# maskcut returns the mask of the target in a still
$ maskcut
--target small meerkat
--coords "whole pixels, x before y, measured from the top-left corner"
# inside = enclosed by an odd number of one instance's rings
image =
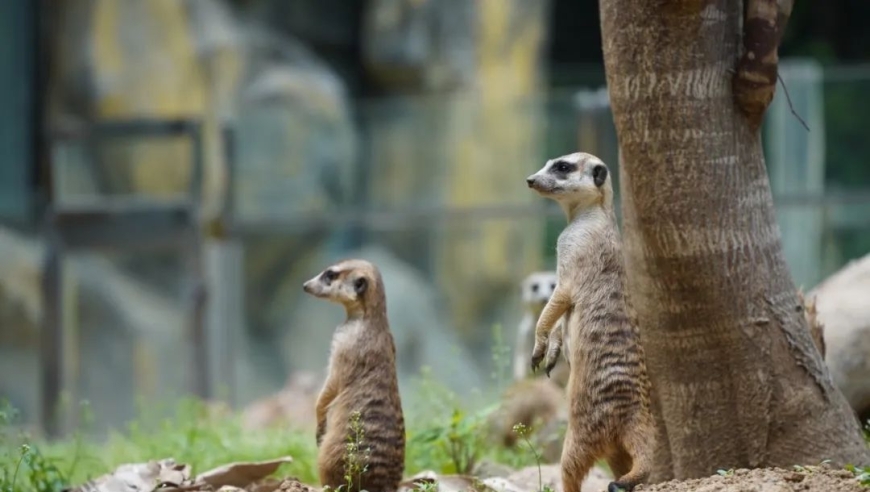
[[[345,457],[352,416],[357,411],[364,434],[359,448],[365,457],[361,464],[368,467],[359,478],[355,477],[353,487],[372,492],[396,492],[404,472],[405,426],[397,380],[395,343],[388,324],[384,286],[381,275],[376,266],[364,260],[351,259],[336,263],[302,285],[305,293],[343,305],[347,318],[336,330],[332,339],[327,376],[316,403],[316,441],[319,447],[318,468],[321,484],[336,489],[342,485],[350,489],[345,480]]]
[[[543,309],[556,287],[557,277],[555,271],[538,271],[530,274],[521,282],[521,294],[524,313],[517,330],[517,337],[513,363],[513,377],[515,381],[519,381],[529,376],[529,357],[533,347],[535,326]],[[563,326],[564,318],[561,318],[551,333],[551,340],[550,345],[556,350],[560,349],[563,342]],[[567,383],[568,372],[567,363],[557,367],[553,378],[559,386],[564,387]],[[549,370],[546,375],[550,376]]]
[[[580,492],[582,483],[597,458],[605,457],[616,479],[608,485],[608,491],[630,490],[647,479],[651,469],[656,437],[655,425],[650,410],[651,388],[637,326],[630,320],[624,284],[624,269],[620,238],[613,207],[613,192],[609,170],[600,159],[587,153],[577,152],[547,161],[543,168],[527,178],[527,185],[541,195],[557,202],[566,214],[568,222],[557,241],[557,286],[537,322],[531,369],[536,370],[543,361],[546,368],[552,368],[560,350],[548,346],[554,325],[561,316],[565,316],[565,345],[570,363],[570,376],[568,385],[569,419],[561,460],[564,492]]]

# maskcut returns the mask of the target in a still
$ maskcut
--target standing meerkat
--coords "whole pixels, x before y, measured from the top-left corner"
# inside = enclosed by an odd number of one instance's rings
[[[397,380],[395,343],[388,324],[384,286],[379,270],[369,261],[352,259],[337,263],[303,284],[305,293],[344,305],[348,317],[336,330],[332,340],[327,377],[316,403],[316,440],[319,448],[318,469],[321,484],[335,489],[342,485],[350,489],[344,478],[346,447],[351,431],[350,422],[357,411],[363,434],[359,448],[366,471],[354,479],[353,488],[370,492],[395,492],[404,472],[405,438],[404,420]]]
[[[565,314],[564,339],[570,365],[570,376],[567,390],[569,398],[569,420],[561,461],[564,492],[579,492],[583,480],[597,458],[605,457],[616,479],[608,485],[608,491],[631,490],[649,476],[656,437],[655,425],[650,410],[650,384],[637,328],[629,317],[624,285],[624,270],[620,239],[613,207],[613,193],[609,170],[603,162],[593,155],[579,152],[549,160],[542,169],[527,178],[527,185],[541,195],[558,202],[569,220],[557,243],[557,286],[538,320],[532,359],[533,371],[543,362],[545,368],[553,367],[561,349],[548,345],[555,322]]]
[[[517,337],[513,363],[513,377],[515,381],[519,381],[529,376],[529,357],[532,351],[535,335],[535,326],[545,306],[556,287],[557,280],[556,271],[538,271],[530,274],[521,283],[522,304],[524,313],[517,330]],[[552,346],[561,348],[564,318],[560,318],[550,336]],[[563,364],[556,369],[555,380],[559,386],[564,387],[567,383],[568,372],[567,365]]]

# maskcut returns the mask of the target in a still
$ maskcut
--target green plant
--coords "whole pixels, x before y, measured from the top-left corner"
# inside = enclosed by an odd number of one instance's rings
[[[345,458],[345,473],[344,477],[348,491],[352,490],[355,482],[357,487],[357,492],[360,492],[361,480],[362,474],[368,469],[371,447],[363,447],[365,433],[361,420],[361,413],[355,410],[351,415],[349,422],[350,432],[347,439]]]
[[[449,473],[466,474],[470,473],[479,457],[482,444],[481,430],[483,421],[480,415],[468,415],[459,408],[455,408],[448,423],[444,425],[434,425],[419,433],[413,435],[409,441],[409,445],[416,447],[428,447],[435,456],[430,456],[430,460],[437,464],[436,468],[442,473]]]
[[[538,470],[539,486],[538,490],[541,492],[550,492],[550,487],[544,487],[542,481],[541,459],[540,455],[531,442],[529,437],[530,433],[530,429],[522,423],[518,423],[513,426],[513,430],[524,442],[530,451],[534,456]]]
[[[415,482],[415,490],[422,492],[438,492],[439,488],[439,485],[437,481],[431,480],[433,481],[425,481]]]
[[[734,468],[726,470],[724,469],[719,469],[717,470],[717,474],[721,476],[732,476],[734,473]]]
[[[849,464],[845,468],[849,471],[853,473],[860,484],[866,486],[870,486],[870,467],[857,467],[853,465]]]

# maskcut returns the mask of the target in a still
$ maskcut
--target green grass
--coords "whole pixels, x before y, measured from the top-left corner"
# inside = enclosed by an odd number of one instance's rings
[[[316,481],[316,448],[313,436],[291,429],[281,429],[258,432],[244,431],[237,416],[208,419],[205,406],[191,399],[180,403],[170,417],[152,422],[147,416],[140,417],[121,432],[112,432],[104,441],[87,440],[78,435],[63,441],[47,443],[34,440],[27,435],[12,432],[13,412],[7,407],[0,411],[0,476],[0,492],[56,492],[69,485],[75,485],[113,470],[117,465],[172,457],[178,462],[191,464],[195,473],[235,461],[254,461],[271,459],[288,455],[293,457],[293,463],[283,465],[279,473],[294,475],[305,481]]]
[[[191,465],[194,474],[235,461],[261,461],[291,455],[293,462],[282,466],[275,474],[294,476],[307,483],[317,484],[316,460],[317,450],[313,432],[303,432],[288,428],[253,431],[243,429],[238,415],[219,417],[209,416],[206,406],[194,400],[183,400],[165,414],[151,402],[142,402],[138,416],[126,428],[111,432],[107,438],[97,441],[83,436],[91,420],[86,403],[80,410],[84,417],[80,432],[60,442],[43,442],[15,430],[16,416],[12,408],[0,404],[0,492],[56,492],[112,471],[119,465],[168,458]],[[498,346],[493,351],[493,370],[489,393],[461,398],[433,379],[426,368],[410,393],[403,396],[406,426],[406,477],[424,470],[433,470],[439,473],[467,473],[483,460],[519,467],[535,465],[536,455],[523,448],[509,450],[488,443],[486,419],[508,379],[509,352]],[[499,327],[495,327],[494,339],[501,340]]]
[[[6,406],[0,414],[0,492],[57,492],[70,485],[75,485],[109,472],[119,465],[172,457],[178,462],[190,464],[195,474],[230,462],[266,460],[288,455],[293,457],[293,462],[283,466],[276,474],[295,476],[307,483],[318,484],[316,469],[317,450],[313,433],[281,428],[264,431],[249,431],[243,429],[237,416],[208,418],[205,406],[192,399],[180,403],[171,416],[154,421],[144,414],[120,431],[112,432],[105,440],[93,441],[77,435],[63,441],[46,443],[13,431],[14,412]],[[434,470],[440,473],[468,473],[477,462],[485,459],[513,466],[524,466],[536,463],[534,455],[523,450],[505,450],[499,446],[487,446],[485,419],[489,409],[473,412],[450,404],[457,399],[451,396],[442,401],[449,410],[444,419],[433,416],[408,421],[406,455],[406,476],[425,470]]]

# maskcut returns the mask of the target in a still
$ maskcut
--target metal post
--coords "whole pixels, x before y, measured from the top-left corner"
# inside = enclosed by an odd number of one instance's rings
[[[206,304],[208,300],[204,268],[203,240],[201,230],[201,209],[204,143],[202,125],[196,125],[192,132],[193,170],[191,176],[190,194],[192,199],[193,216],[187,253],[190,290],[191,319],[189,329],[189,340],[192,352],[192,392],[203,399],[211,398],[212,394],[211,382],[209,378],[209,346],[206,330]]]
[[[62,247],[49,227],[48,239],[45,254],[42,283],[41,285],[44,305],[44,311],[40,341],[41,347],[41,416],[42,426],[46,436],[51,439],[59,436],[61,432],[58,406],[62,388],[63,346],[62,269]],[[48,222],[51,223],[51,212],[48,212]]]

